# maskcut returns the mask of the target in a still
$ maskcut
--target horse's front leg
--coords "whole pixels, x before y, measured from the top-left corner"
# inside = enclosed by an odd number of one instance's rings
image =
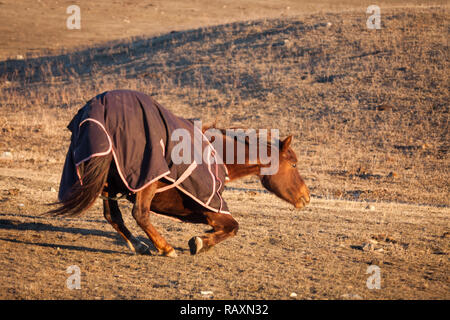
[[[136,199],[132,210],[132,214],[138,224],[144,231],[152,242],[157,250],[162,254],[166,256],[172,257],[176,257],[177,255],[175,251],[158,232],[150,222],[150,212],[151,202],[155,194],[157,187],[157,183],[152,183],[151,185],[136,194]]]
[[[130,250],[135,253],[140,254],[150,254],[149,247],[144,243],[135,238],[125,225],[118,204],[116,200],[107,199],[109,195],[105,189],[102,193],[105,199],[103,201],[104,213],[104,217],[119,234],[125,241]]]
[[[211,247],[224,240],[235,235],[239,229],[239,225],[237,221],[229,214],[210,212],[204,212],[208,224],[213,227],[213,233],[208,235],[201,236],[197,236],[190,239],[188,243],[189,245],[191,254],[196,254],[200,252],[205,251],[211,248]]]

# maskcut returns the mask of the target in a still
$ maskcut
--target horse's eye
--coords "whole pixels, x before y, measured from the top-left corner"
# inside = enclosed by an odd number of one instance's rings
[[[295,169],[296,165],[295,162],[294,164],[293,162],[292,167],[294,167]]]

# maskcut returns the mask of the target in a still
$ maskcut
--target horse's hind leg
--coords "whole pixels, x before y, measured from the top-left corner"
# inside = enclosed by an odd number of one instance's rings
[[[197,236],[190,239],[188,244],[189,244],[191,254],[196,254],[202,251],[206,251],[216,244],[228,238],[233,236],[237,233],[239,226],[238,222],[229,214],[218,213],[210,212],[205,212],[204,214],[206,218],[209,225],[213,227],[213,233],[208,235],[200,236],[202,237]]]
[[[151,202],[155,194],[158,185],[154,183],[149,186],[136,194],[136,198],[134,206],[132,210],[133,216],[138,224],[144,231],[152,242],[158,251],[162,254],[166,256],[173,257],[177,256],[175,251],[158,232],[150,222],[150,212]]]
[[[109,199],[107,200],[103,200],[104,212],[104,217],[126,242],[131,251],[138,254],[146,254],[150,253],[148,246],[134,237],[131,233],[127,228],[124,223],[117,201]],[[105,191],[102,192],[103,196],[108,198],[108,193]]]

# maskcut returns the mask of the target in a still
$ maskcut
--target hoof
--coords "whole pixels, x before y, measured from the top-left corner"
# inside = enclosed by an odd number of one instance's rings
[[[203,247],[203,240],[199,237],[194,237],[189,240],[188,244],[190,248],[190,251],[191,255],[194,255],[200,252]]]
[[[138,242],[140,243],[135,244],[134,248],[134,252],[137,254],[142,255],[150,255],[151,253],[148,246],[144,243],[142,242]]]
[[[178,256],[174,249],[172,249],[172,250],[166,253],[164,253],[164,257],[165,256],[173,258],[176,258]]]

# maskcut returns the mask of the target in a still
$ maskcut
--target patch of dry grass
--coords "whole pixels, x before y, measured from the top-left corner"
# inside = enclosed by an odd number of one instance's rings
[[[27,58],[70,52],[81,46],[88,47],[110,40],[125,39],[138,36],[155,36],[175,30],[179,31],[246,20],[254,20],[268,17],[270,18],[300,16],[314,12],[337,12],[355,10],[363,13],[372,2],[357,0],[324,1],[308,0],[245,0],[198,0],[194,1],[176,0],[154,0],[150,1],[132,0],[99,0],[95,2],[88,0],[77,0],[76,5],[80,6],[81,20],[81,30],[67,30],[66,19],[70,16],[66,12],[67,7],[75,3],[71,0],[21,1],[9,0],[1,0],[0,5],[0,59],[13,58],[19,55]],[[377,0],[377,4],[383,8],[413,6],[423,6],[423,0]],[[427,5],[443,5],[443,0],[427,1]]]
[[[236,23],[169,34],[153,38],[136,38],[55,56],[0,62],[1,77],[0,120],[2,127],[1,151],[13,150],[19,165],[54,159],[60,164],[64,157],[69,134],[63,129],[77,109],[93,96],[106,90],[124,88],[142,91],[153,95],[175,113],[188,117],[201,117],[205,123],[219,118],[222,126],[277,127],[283,135],[295,134],[295,148],[301,162],[300,169],[315,197],[398,201],[449,206],[448,111],[448,20],[443,7],[383,10],[382,30],[368,30],[365,25],[366,15],[356,12],[317,14],[300,18],[268,19]],[[14,165],[4,161],[2,165]]]
[[[50,197],[49,186],[56,185],[59,173],[46,174],[44,178],[34,170],[16,169],[0,169],[0,177],[8,176],[20,190],[18,194],[0,194],[0,198],[11,198],[1,207],[0,226],[2,233],[0,240],[0,299],[210,299],[200,294],[204,290],[213,291],[212,299],[289,299],[292,292],[297,293],[297,299],[351,299],[357,297],[365,299],[447,299],[449,295],[448,266],[448,224],[442,223],[448,216],[448,209],[395,203],[377,203],[374,210],[368,210],[360,203],[352,201],[315,199],[307,208],[299,212],[275,196],[264,193],[227,190],[224,194],[235,218],[240,222],[239,234],[204,254],[193,256],[189,254],[187,242],[190,237],[204,232],[205,225],[183,224],[158,216],[152,216],[152,223],[176,249],[179,255],[177,259],[170,259],[160,256],[133,256],[113,229],[101,217],[101,201],[82,217],[73,219],[56,218],[36,215],[45,209],[40,204]],[[69,275],[64,271],[73,264],[81,268],[81,290],[68,290],[65,285]],[[121,200],[120,204],[127,225],[134,234],[150,244],[131,216],[129,204]],[[381,271],[381,290],[367,289],[367,267],[377,265]],[[17,212],[17,204],[24,202],[23,207]],[[5,187],[5,181],[0,178],[0,188]]]
[[[263,1],[227,1],[196,1],[200,10],[186,2],[169,9],[167,1],[152,1],[153,7],[143,2],[97,1],[94,8],[80,0],[86,23],[83,35],[54,29],[65,18],[56,12],[67,2],[16,3],[20,11],[35,13],[41,5],[50,7],[45,22],[11,14],[12,0],[0,2],[0,14],[8,13],[11,23],[0,25],[0,33],[5,34],[7,47],[0,45],[0,55],[9,56],[29,50],[25,60],[0,61],[0,155],[9,150],[13,159],[0,159],[0,299],[205,299],[200,290],[212,290],[214,299],[289,299],[293,291],[299,299],[449,299],[448,257],[449,172],[448,87],[448,32],[447,5],[412,6],[419,1],[378,1],[382,9],[382,30],[366,30],[366,5],[360,1]],[[224,195],[240,227],[238,235],[203,255],[189,256],[187,239],[204,231],[204,226],[178,223],[157,216],[151,218],[156,227],[178,251],[179,257],[173,261],[159,256],[133,256],[102,217],[100,201],[80,219],[63,219],[40,216],[47,208],[43,204],[54,201],[70,135],[65,127],[78,109],[92,96],[118,87],[150,93],[179,116],[200,117],[205,123],[218,119],[221,126],[271,127],[295,136],[294,148],[301,162],[300,171],[313,193],[312,203],[300,212],[265,191],[256,179],[249,178],[229,185]],[[67,267],[76,264],[82,269],[82,290],[66,289]],[[366,284],[370,264],[381,267],[381,290],[369,290]],[[149,242],[129,213],[131,204],[120,202],[125,221],[134,234]],[[136,15],[132,28],[110,23],[112,15],[122,19]],[[6,31],[17,30],[14,40]],[[371,204],[348,200],[377,201]],[[31,28],[30,23],[39,23],[40,28]]]

